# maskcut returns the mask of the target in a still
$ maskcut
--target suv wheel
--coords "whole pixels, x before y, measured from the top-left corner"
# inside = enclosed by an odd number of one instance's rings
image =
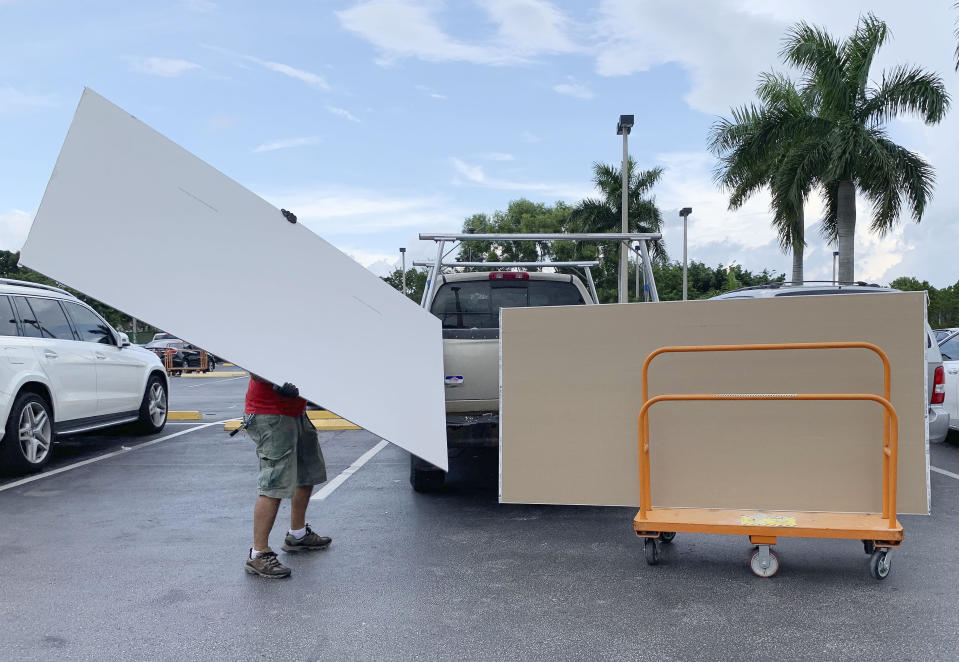
[[[441,490],[445,483],[446,473],[440,469],[429,463],[424,461],[417,457],[411,455],[410,483],[415,492],[435,492]]]
[[[6,424],[5,434],[0,449],[5,465],[16,471],[38,471],[46,465],[50,458],[54,436],[53,429],[53,419],[49,405],[44,399],[35,393],[26,392],[20,394],[15,400]]]
[[[152,374],[148,381],[140,409],[139,426],[142,432],[146,434],[152,434],[160,432],[166,424],[168,409],[168,400],[166,386],[162,377],[157,374]]]

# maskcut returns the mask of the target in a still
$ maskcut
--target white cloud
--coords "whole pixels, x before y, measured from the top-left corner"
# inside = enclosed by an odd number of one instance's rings
[[[27,94],[8,85],[0,88],[0,114],[20,111],[32,108],[55,106],[55,101],[53,97],[44,95]]]
[[[305,137],[300,137],[277,140],[262,144],[251,150],[255,153],[259,153],[272,151],[301,146],[314,145],[320,142],[320,138],[316,136],[307,136]]]
[[[348,120],[354,122],[359,123],[362,121],[348,110],[342,108],[331,106],[326,106],[326,110],[330,113]]]
[[[190,61],[185,60],[156,57],[147,57],[145,58],[134,58],[132,62],[133,69],[140,73],[170,78],[178,77],[186,72],[203,69],[200,65]]]
[[[249,56],[245,56],[249,61],[253,61],[270,70],[304,82],[321,90],[328,91],[330,87],[325,78],[315,73],[295,68],[286,64],[262,60]]]
[[[457,158],[452,158],[451,161],[456,171],[470,181],[477,183],[482,183],[485,179],[485,175],[481,166],[472,166]]]
[[[21,210],[15,209],[0,215],[0,249],[15,252],[20,250],[27,237],[34,215]]]
[[[527,130],[524,130],[520,137],[523,142],[528,143],[537,143],[541,142],[542,138],[534,134]]]
[[[331,90],[330,86],[324,77],[316,73],[294,67],[287,64],[265,60],[255,56],[237,53],[220,47],[204,44],[203,47],[209,50],[226,55],[232,58],[256,64],[269,70],[303,82],[314,88],[326,91]]]
[[[453,184],[458,185],[470,185],[497,190],[517,192],[526,197],[545,199],[552,201],[559,199],[570,201],[578,201],[592,193],[590,186],[579,183],[557,183],[511,180],[489,177],[481,166],[469,164],[458,158],[452,158],[451,162],[457,174],[463,177],[465,181],[454,177]]]
[[[512,154],[500,152],[490,152],[479,155],[480,157],[486,160],[495,161],[512,161],[516,158]]]
[[[550,3],[543,0],[482,0],[480,4],[497,26],[496,33],[484,41],[472,43],[459,40],[445,33],[435,15],[436,6],[413,0],[369,0],[337,13],[343,27],[372,43],[382,53],[377,63],[388,64],[395,59],[412,58],[435,62],[462,61],[476,64],[495,65],[516,64],[538,54],[571,52],[578,49],[565,33],[570,23],[563,13]]]
[[[389,230],[404,228],[428,229],[458,227],[468,211],[440,195],[411,196],[393,195],[366,189],[337,186],[275,193],[264,197],[274,204],[290,210],[297,214],[299,220],[323,237],[350,235],[374,235]]]
[[[426,94],[431,98],[443,100],[447,99],[446,95],[439,93],[425,85],[415,85],[416,89]]]
[[[591,99],[594,97],[594,93],[585,85],[576,82],[570,76],[569,82],[556,85],[553,88],[557,93],[582,99]]]

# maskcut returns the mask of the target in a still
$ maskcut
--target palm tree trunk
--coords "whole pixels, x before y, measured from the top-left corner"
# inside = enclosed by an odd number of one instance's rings
[[[855,184],[850,180],[839,181],[837,196],[837,228],[839,257],[838,280],[842,282],[854,282],[854,242],[856,219],[855,194]]]
[[[793,244],[792,248],[793,252],[792,275],[792,279],[793,285],[802,285],[804,278],[803,260],[804,258],[804,213],[801,208],[797,215],[796,226],[793,230]]]

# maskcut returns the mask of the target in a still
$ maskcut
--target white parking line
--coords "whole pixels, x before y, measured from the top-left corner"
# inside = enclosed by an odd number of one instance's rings
[[[129,447],[121,447],[121,449],[79,462],[61,467],[50,471],[38,474],[10,483],[0,486],[0,492],[52,476],[93,463],[149,446],[201,429],[216,425],[221,425],[227,421],[223,420],[217,422],[205,423],[185,430]]]
[[[959,474],[954,473],[934,466],[930,466],[931,470],[940,474],[959,480]]]
[[[382,439],[378,444],[358,458],[355,462],[342,472],[315,494],[311,498],[311,500],[324,500],[336,489],[352,475],[390,443]]]
[[[247,379],[246,375],[240,377],[236,377],[213,380],[203,380],[199,383],[186,386],[183,388],[194,388],[207,385],[214,384],[223,383],[236,380],[243,379]]]

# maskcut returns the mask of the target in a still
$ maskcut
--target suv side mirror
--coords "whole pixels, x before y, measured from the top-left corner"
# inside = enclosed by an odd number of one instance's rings
[[[127,334],[119,331],[119,339],[121,348],[131,346],[131,343]]]

